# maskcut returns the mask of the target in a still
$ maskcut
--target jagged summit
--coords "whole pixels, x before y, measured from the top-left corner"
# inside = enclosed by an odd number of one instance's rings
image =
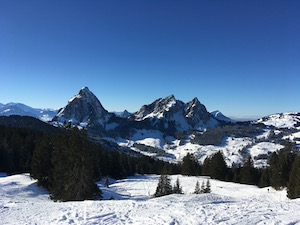
[[[65,107],[59,110],[58,114],[54,117],[53,121],[64,122],[70,122],[74,124],[85,123],[105,120],[106,116],[109,114],[107,110],[105,110],[98,99],[87,87],[83,87],[79,92],[79,93],[70,99]]]
[[[202,129],[211,128],[217,125],[218,123],[207,111],[205,106],[201,104],[197,97],[191,101],[187,103],[175,99],[174,95],[171,95],[165,98],[160,98],[148,105],[144,105],[140,110],[132,115],[131,118],[137,121],[142,121],[149,118],[154,118],[168,122],[175,122],[176,129],[180,131],[184,130],[195,129]]]
[[[140,110],[133,114],[132,117],[135,120],[140,121],[148,118],[152,118],[154,117],[159,119],[164,117],[168,111],[172,108],[177,104],[181,104],[181,102],[175,99],[174,95],[171,95],[165,98],[160,98],[156,100],[152,103],[151,104],[142,106]]]

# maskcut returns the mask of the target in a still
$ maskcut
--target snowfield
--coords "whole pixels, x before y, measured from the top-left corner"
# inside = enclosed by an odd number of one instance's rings
[[[260,189],[254,186],[223,182],[214,180],[210,180],[212,188],[212,193],[199,195],[191,194],[194,190],[196,181],[206,181],[207,177],[198,177],[171,176],[173,184],[178,177],[185,193],[184,195],[171,195],[158,198],[152,198],[156,188],[159,175],[137,175],[123,180],[111,181],[110,188],[103,188],[103,182],[98,183],[103,192],[104,200],[100,201],[66,202],[54,202],[50,200],[47,192],[36,185],[36,181],[30,179],[29,174],[6,176],[2,174],[0,178],[0,224],[124,224],[207,224],[300,224],[300,199],[290,201],[286,197],[286,191],[276,191],[271,188]]]

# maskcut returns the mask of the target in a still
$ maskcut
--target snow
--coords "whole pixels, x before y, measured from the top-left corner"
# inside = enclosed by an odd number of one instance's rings
[[[156,148],[162,148],[164,144],[164,140],[163,135],[160,131],[154,130],[149,130],[143,129],[141,130],[137,130],[137,131],[130,139],[130,140],[119,139],[119,140],[118,144],[121,146],[132,147],[134,143],[137,143],[142,144]]]
[[[185,195],[171,195],[158,198],[152,198],[156,188],[159,175],[138,175],[122,180],[112,180],[109,188],[103,188],[104,181],[97,183],[103,191],[104,200],[100,201],[65,202],[54,202],[49,199],[46,191],[36,185],[36,181],[30,179],[28,174],[10,176],[6,177],[2,174],[0,178],[0,212],[1,224],[125,224],[186,224],[190,225],[199,224],[300,224],[299,212],[300,208],[300,199],[290,200],[286,199],[286,191],[276,191],[270,187],[260,189],[254,186],[223,182],[210,179],[212,193],[196,195],[192,194],[197,180],[201,183],[208,179],[204,177],[187,177],[179,175],[171,176],[173,185],[178,177]],[[112,196],[116,200],[109,200]]]
[[[252,158],[252,159],[261,155],[270,154],[279,150],[283,148],[284,146],[282,145],[269,142],[260,142],[253,146],[248,149],[249,152]],[[266,167],[267,165],[267,161],[262,159],[258,160],[254,160],[254,166],[257,167]]]
[[[200,163],[203,163],[206,158],[220,151],[223,155],[227,166],[231,167],[234,165],[243,164],[250,155],[254,161],[254,166],[258,168],[265,167],[267,166],[267,156],[273,152],[282,149],[284,146],[270,142],[264,141],[262,140],[270,135],[270,130],[264,130],[266,131],[255,138],[250,138],[246,137],[240,138],[230,136],[224,138],[219,146],[211,145],[200,145],[191,143],[192,135],[184,141],[179,140],[169,136],[165,137],[160,131],[142,129],[144,130],[137,130],[135,134],[128,140],[118,138],[117,143],[121,146],[128,147],[135,151],[137,151],[149,156],[155,156],[155,152],[150,154],[143,152],[134,147],[134,143],[142,144],[163,150],[173,157],[164,157],[159,159],[175,163],[179,162],[189,153],[194,154]],[[285,137],[293,140],[300,137],[300,132]]]
[[[288,139],[292,141],[294,141],[294,139],[300,139],[300,131],[298,132],[296,132],[290,135],[282,137],[284,138],[282,139]],[[298,144],[300,144],[300,141],[298,140],[295,142]]]
[[[300,120],[299,115],[298,115],[295,113],[285,113],[281,114],[277,114],[271,115],[267,117],[260,119],[256,122],[261,123],[262,123],[268,126],[273,126],[279,128],[294,128],[296,124],[300,122]]]

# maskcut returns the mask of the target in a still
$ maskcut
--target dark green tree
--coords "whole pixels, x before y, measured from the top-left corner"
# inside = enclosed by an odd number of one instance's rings
[[[194,194],[201,194],[202,193],[200,187],[199,181],[197,181],[195,187]]]
[[[292,165],[296,155],[293,151],[293,144],[291,143],[287,143],[284,148],[279,151],[278,154],[275,151],[270,158],[269,162],[270,176],[270,182],[271,186],[278,190],[283,188],[287,186],[289,180],[289,176],[291,169]]]
[[[200,175],[201,173],[200,166],[199,164],[195,158],[192,154],[189,153],[183,158],[182,163],[182,169],[181,174],[189,176],[196,175]]]
[[[177,178],[176,182],[173,188],[173,193],[176,194],[183,194],[182,188],[180,184],[179,178]]]
[[[300,198],[300,156],[297,156],[292,166],[292,168],[290,174],[289,181],[287,187],[287,194],[288,198],[292,199],[299,198]]]
[[[35,148],[32,159],[31,168],[31,174],[30,172],[31,177],[38,180],[38,185],[40,185],[48,189],[49,187],[49,179],[51,172],[52,166],[51,162],[52,152],[54,148],[53,143],[53,138],[48,135],[44,135],[38,142]]]
[[[107,175],[105,181],[104,186],[107,188],[109,188],[109,177]]]
[[[227,172],[228,172],[228,168],[226,164],[222,153],[219,151],[210,157],[210,158],[205,160],[203,166],[203,175],[207,175],[212,177],[210,178],[221,180],[226,180]]]
[[[240,171],[240,183],[247,184],[258,184],[259,179],[257,170],[254,167],[253,161],[251,157],[249,157],[247,161],[244,164]]]
[[[64,201],[76,200],[97,199],[101,199],[101,192],[95,183],[93,178],[94,172],[93,148],[92,148],[84,130],[80,131],[76,128],[72,128],[70,132],[65,135],[61,135],[57,138],[52,156],[52,163],[53,167],[51,179],[50,191],[52,199]]]
[[[172,194],[173,190],[172,191],[171,180],[168,175],[161,175],[159,179],[155,194],[154,195],[155,197],[159,197],[167,195]]]
[[[206,183],[206,187],[204,189],[203,193],[211,193],[211,185],[209,179],[208,179]]]
[[[263,169],[261,173],[260,179],[258,185],[261,188],[265,187],[270,186],[270,173],[268,168],[264,169]]]

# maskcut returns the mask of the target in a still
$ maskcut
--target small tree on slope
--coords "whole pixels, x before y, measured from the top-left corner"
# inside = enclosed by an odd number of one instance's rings
[[[154,195],[156,197],[160,197],[166,195],[172,194],[172,190],[171,181],[168,175],[161,175],[159,179],[158,185],[156,189],[156,191]]]
[[[173,193],[176,194],[183,194],[182,188],[180,184],[178,177],[176,181],[176,182],[173,188]]]
[[[199,181],[197,181],[195,187],[194,195],[195,194],[201,194],[201,191]]]

